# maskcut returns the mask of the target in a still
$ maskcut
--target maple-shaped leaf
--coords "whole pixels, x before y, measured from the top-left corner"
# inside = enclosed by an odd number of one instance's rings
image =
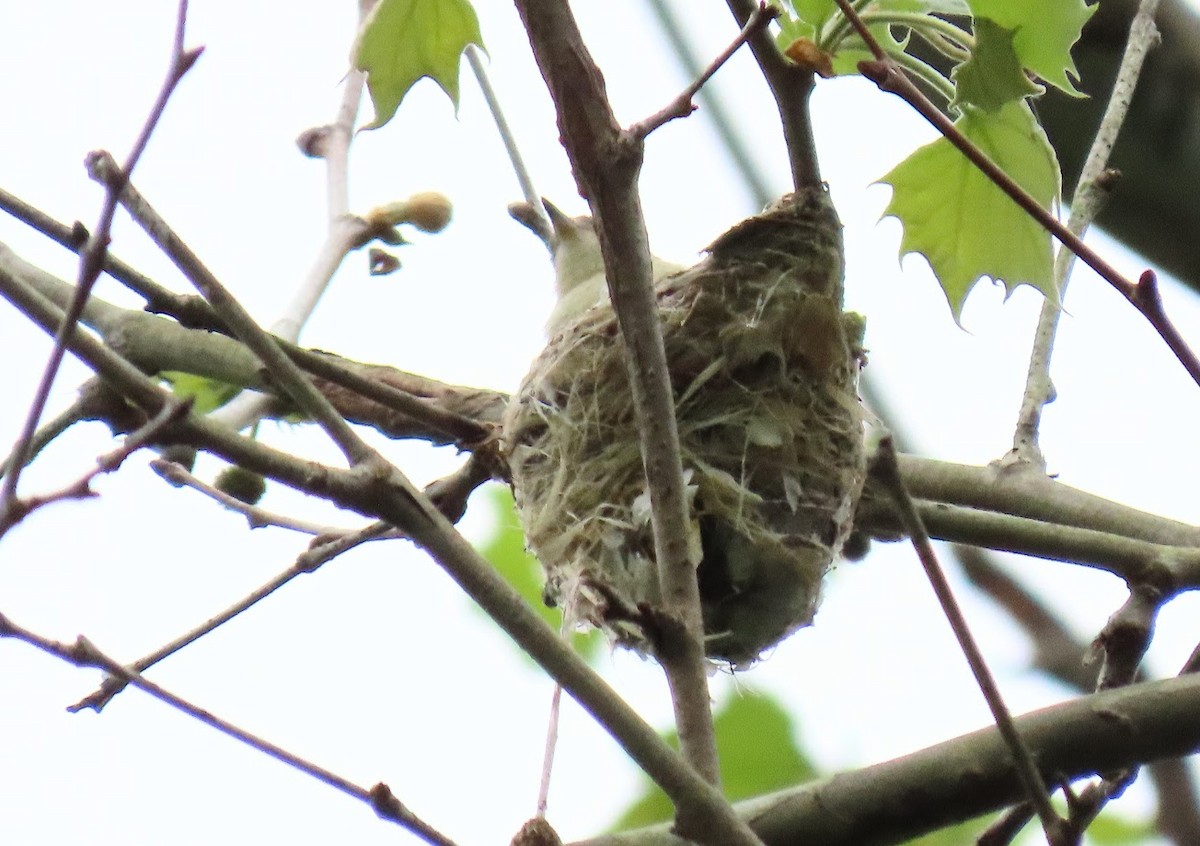
[[[1003,28],[987,19],[977,19],[974,26],[975,45],[968,59],[953,70],[952,75],[956,88],[955,107],[967,103],[978,106],[988,111],[995,111],[1007,103],[1041,93],[1043,89],[1029,79],[1013,47],[1014,31]]]
[[[943,137],[919,149],[879,181],[891,185],[894,193],[883,215],[898,217],[904,229],[899,254],[920,253],[928,260],[943,289],[956,321],[960,319],[963,303],[977,281],[985,276],[1004,283],[1009,294],[1019,284],[1030,284],[1052,299],[1058,300],[1053,280],[1051,236]],[[1045,135],[1025,101],[1012,101],[993,113],[968,105],[955,125],[1045,208],[1049,208],[1059,195],[1060,175],[1057,160]]]
[[[1079,78],[1078,72],[1069,51],[1079,38],[1083,26],[1098,7],[1094,4],[1090,6],[1083,0],[967,0],[977,25],[981,19],[987,19],[1004,28],[1014,32],[1013,47],[1023,66],[1037,74],[1041,79],[1071,95],[1083,97],[1069,77]]]
[[[406,94],[420,78],[429,77],[441,87],[457,108],[459,93],[459,72],[461,56],[468,44],[483,45],[476,13],[468,0],[380,0],[363,23],[352,52],[353,67],[367,74],[367,84],[375,111],[375,119],[365,128],[376,128],[385,124],[392,118]]]

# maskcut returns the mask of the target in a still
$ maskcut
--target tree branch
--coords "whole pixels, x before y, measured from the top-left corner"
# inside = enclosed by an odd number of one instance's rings
[[[891,846],[1011,805],[1022,798],[1022,790],[997,731],[992,727],[932,746],[893,760],[736,804],[735,808],[768,846],[819,844],[823,846]],[[1194,753],[1200,745],[1200,676],[1190,676],[1126,687],[1087,696],[1016,718],[1016,727],[1035,754],[1044,777],[1074,779],[1097,773]],[[685,846],[684,841],[661,826],[588,839],[575,846]]]
[[[567,4],[558,0],[516,0],[539,67],[555,104],[561,136],[583,196],[589,200],[597,228],[612,302],[621,331],[650,500],[658,578],[665,610],[679,625],[665,625],[656,652],[671,689],[676,725],[685,759],[711,784],[720,781],[708,688],[698,581],[690,558],[688,514],[673,397],[653,286],[648,239],[637,189],[644,137],[619,128],[606,96],[602,74],[592,60]],[[684,829],[707,839],[709,825],[691,817],[694,807],[676,805]],[[754,842],[747,831],[734,828],[724,834],[732,840]]]
[[[1112,179],[1106,177],[1109,158],[1132,100],[1146,55],[1159,38],[1153,19],[1160,0],[1142,0],[1132,25],[1115,83],[1098,130],[1080,175],[1077,189],[1073,198],[1067,228],[1081,239],[1100,211],[1111,187]],[[1015,431],[1011,459],[1028,463],[1040,470],[1045,471],[1045,461],[1040,449],[1038,433],[1042,408],[1056,397],[1049,373],[1050,361],[1064,298],[1075,256],[1070,250],[1060,249],[1055,262],[1055,275],[1060,301],[1043,300],[1031,353],[1026,385]]]
[[[14,522],[12,511],[17,508],[17,490],[20,474],[28,459],[29,448],[48,400],[49,393],[87,300],[104,265],[110,230],[122,185],[139,160],[177,85],[199,57],[203,49],[184,50],[184,41],[187,16],[187,0],[179,0],[170,64],[164,81],[128,157],[117,181],[108,187],[96,230],[80,254],[78,280],[73,297],[55,334],[54,346],[36,390],[23,426],[12,450],[8,468],[0,488],[0,535]]]
[[[885,435],[880,441],[869,463],[870,473],[888,492],[911,540],[944,614],[954,633],[978,686],[992,713],[999,733],[1008,749],[1028,800],[1037,813],[1049,843],[1055,846],[1065,846],[1064,823],[1050,803],[1050,795],[1032,754],[1018,731],[993,675],[989,669],[933,550],[931,541],[901,477],[894,445],[889,434]]]
[[[137,672],[123,666],[99,650],[81,635],[74,644],[59,643],[38,635],[13,623],[0,613],[0,638],[14,638],[76,666],[98,668],[220,732],[312,777],[344,793],[376,807],[375,797],[381,788],[391,795],[384,784],[369,790],[216,716],[144,678]],[[393,797],[389,813],[380,812],[380,816],[400,825],[433,846],[454,846],[453,842],[423,821]]]
[[[813,72],[791,62],[780,53],[769,31],[762,30],[749,39],[749,45],[776,103],[791,167],[793,186],[796,190],[821,185],[821,178],[812,129],[808,103],[814,80]],[[727,5],[740,26],[745,28],[758,5],[752,0],[727,0]]]

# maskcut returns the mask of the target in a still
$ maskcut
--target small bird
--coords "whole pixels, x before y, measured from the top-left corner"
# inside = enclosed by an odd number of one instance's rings
[[[543,220],[528,203],[514,203],[509,208],[510,214],[545,241],[552,254],[555,272],[556,304],[546,324],[546,335],[551,337],[563,329],[569,322],[589,309],[610,302],[601,249],[591,216],[570,217],[543,197],[542,201],[552,229],[546,233],[539,225]],[[663,278],[683,270],[685,266],[652,256],[652,276],[656,283]]]
[[[843,251],[840,224],[824,187],[816,186],[788,196],[719,236],[700,263],[684,270],[664,262],[654,264],[657,302],[673,389],[690,514],[689,560],[696,568],[708,657],[734,667],[749,666],[780,640],[813,620],[823,579],[848,537],[865,475],[862,408],[856,392],[862,358],[862,316],[842,312]],[[573,618],[600,627],[619,645],[653,655],[653,637],[636,612],[659,601],[649,501],[616,316],[608,301],[598,241],[589,219],[570,219],[547,203],[552,230],[544,237],[553,254],[560,300],[549,325],[550,338],[505,411],[503,437],[516,501],[529,546],[546,571],[545,600],[568,607]]]

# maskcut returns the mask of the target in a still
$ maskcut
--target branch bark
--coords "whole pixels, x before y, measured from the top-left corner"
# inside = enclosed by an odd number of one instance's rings
[[[665,670],[674,705],[676,726],[685,758],[712,784],[720,782],[708,689],[699,590],[694,565],[690,562],[688,512],[673,397],[653,287],[651,259],[637,185],[642,160],[644,135],[621,130],[608,102],[602,74],[592,60],[567,4],[556,0],[516,0],[539,67],[555,103],[561,136],[582,194],[588,199],[597,226],[611,297],[621,331],[651,506],[657,568],[664,611],[675,624],[663,626],[656,655]],[[708,839],[704,824],[691,819],[679,808],[681,824]]]
[[[734,805],[767,846],[789,846],[800,843],[828,846],[889,846],[1005,807],[1022,799],[1022,790],[996,729],[989,728],[915,752],[897,759]],[[1193,753],[1200,745],[1200,678],[1184,677],[1106,691],[1022,716],[1015,721],[1019,732],[1035,753],[1044,777],[1069,779]],[[584,840],[575,846],[685,846],[684,842],[661,826]]]

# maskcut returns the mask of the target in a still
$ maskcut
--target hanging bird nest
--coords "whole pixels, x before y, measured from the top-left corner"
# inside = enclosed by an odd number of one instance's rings
[[[862,317],[841,311],[843,263],[840,223],[824,188],[786,196],[762,214],[741,222],[717,239],[702,262],[659,283],[657,297],[673,390],[691,515],[691,558],[697,570],[708,656],[737,667],[753,663],[763,652],[813,619],[823,579],[848,535],[864,477],[862,414],[856,390],[861,360]],[[529,547],[545,567],[547,603],[565,605],[575,619],[603,628],[615,642],[647,654],[653,650],[644,630],[615,609],[659,601],[649,504],[623,350],[614,311],[606,305],[590,309],[555,335],[535,362],[505,414],[504,433],[516,499]]]

